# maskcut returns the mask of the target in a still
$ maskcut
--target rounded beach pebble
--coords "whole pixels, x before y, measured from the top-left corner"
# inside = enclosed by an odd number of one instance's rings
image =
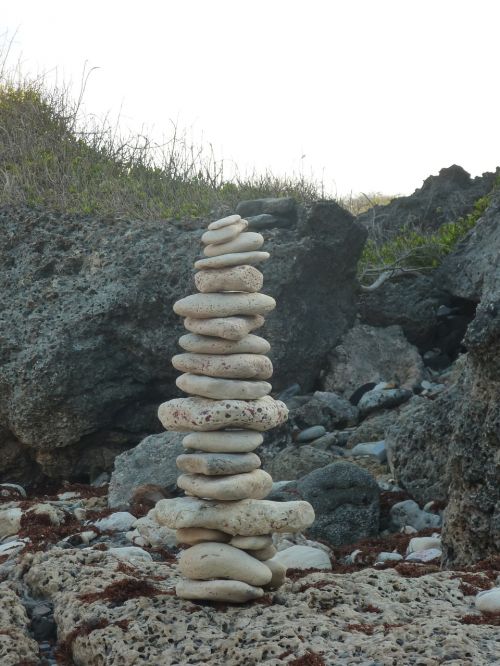
[[[273,310],[276,305],[275,299],[262,293],[234,293],[204,293],[193,294],[181,299],[174,304],[173,308],[177,315],[199,319],[245,315],[263,315]]]
[[[251,292],[259,292],[263,285],[263,274],[253,266],[245,265],[243,266],[236,266],[223,269],[215,269],[200,271],[195,275],[195,285],[199,292],[206,293],[230,291]]]

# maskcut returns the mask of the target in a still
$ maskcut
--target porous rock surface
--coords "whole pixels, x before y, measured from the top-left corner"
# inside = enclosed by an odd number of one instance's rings
[[[39,653],[37,643],[29,634],[29,620],[25,608],[15,590],[9,583],[0,583],[0,663],[4,666],[16,666],[21,663],[37,665]]]

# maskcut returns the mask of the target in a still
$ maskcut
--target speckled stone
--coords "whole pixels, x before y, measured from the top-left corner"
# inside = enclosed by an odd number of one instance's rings
[[[273,369],[271,361],[267,356],[254,354],[239,354],[225,355],[203,354],[184,353],[172,357],[172,365],[179,371],[217,378],[242,379],[269,379],[272,375]]]
[[[249,381],[217,378],[189,373],[185,373],[176,379],[176,385],[187,394],[214,399],[241,399],[246,400],[257,399],[267,395],[271,392],[272,386],[268,382],[260,381]]]
[[[261,327],[265,321],[263,315],[256,315],[252,316],[232,317],[219,317],[207,319],[197,319],[190,317],[184,318],[184,324],[185,328],[193,333],[205,336],[213,336],[232,341],[240,341],[252,331]]]
[[[226,291],[259,292],[263,285],[263,274],[253,266],[245,265],[243,266],[236,266],[223,269],[214,269],[199,271],[195,276],[195,283],[198,290],[203,293],[222,292]]]
[[[235,316],[263,315],[272,311],[276,305],[275,299],[265,294],[259,293],[202,293],[192,294],[176,302],[173,307],[174,311],[181,316],[202,319]]]
[[[191,334],[185,334],[179,340],[179,344],[184,350],[188,352],[208,354],[233,354],[242,353],[265,354],[269,352],[271,348],[270,344],[264,338],[251,334],[246,335],[240,340],[228,340],[221,338],[210,336]]]

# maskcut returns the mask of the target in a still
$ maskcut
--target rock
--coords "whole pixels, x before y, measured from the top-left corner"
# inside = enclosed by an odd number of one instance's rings
[[[363,538],[377,534],[379,522],[379,489],[375,480],[369,473],[353,464],[346,462],[335,462],[312,472],[295,482],[289,484],[279,491],[271,495],[272,499],[284,501],[294,498],[307,500],[313,506],[316,517],[314,524],[307,531],[310,537],[324,540],[335,546],[356,542]]]
[[[171,492],[175,491],[177,479],[179,474],[175,462],[177,456],[184,452],[181,435],[177,433],[162,433],[147,437],[136,447],[122,454],[115,459],[115,468],[112,474],[108,494],[108,503],[111,508],[126,508],[130,506],[135,489],[144,484],[157,484]]]
[[[368,382],[393,381],[405,388],[410,388],[424,380],[424,366],[418,350],[405,339],[401,327],[395,325],[384,328],[377,328],[366,325],[357,325],[344,335],[341,342],[329,356],[328,367],[322,380],[326,391],[333,391],[347,398],[359,387]]]
[[[208,354],[201,354],[186,353],[177,355],[172,358],[172,363],[177,370],[218,378],[249,379],[267,379],[271,377],[273,372],[273,367],[269,358],[263,355],[249,354],[216,355]]]
[[[131,513],[124,511],[116,512],[94,522],[93,525],[101,531],[123,532],[128,531],[137,520]]]
[[[316,391],[310,400],[291,410],[290,419],[300,427],[305,427],[319,424],[329,431],[346,426],[355,425],[358,420],[358,412],[357,408],[349,403],[349,401],[331,392]]]
[[[4,509],[0,509],[0,539],[17,534],[21,526],[21,520],[23,513],[19,507],[12,507]]]
[[[250,554],[258,560],[263,561],[267,561],[275,556],[278,551],[272,543],[264,548],[250,551]]]
[[[182,348],[189,352],[208,354],[237,354],[241,353],[262,354],[267,354],[270,350],[270,345],[265,339],[252,334],[245,335],[241,340],[226,340],[215,337],[192,334],[186,334],[179,339],[179,343]]]
[[[407,500],[397,503],[392,506],[390,510],[390,514],[392,526],[397,530],[408,525],[414,528],[418,531],[422,530],[426,528],[437,527],[441,526],[441,520],[440,516],[421,510],[416,502],[412,500]]]
[[[243,453],[255,450],[263,441],[263,437],[261,433],[255,431],[245,430],[231,430],[223,432],[219,431],[215,432],[201,432],[191,433],[182,439],[184,448],[198,449],[202,451],[221,453]]]
[[[4,666],[15,666],[19,664],[40,664],[38,644],[30,635],[29,630],[30,622],[23,604],[21,600],[8,582],[0,582],[0,597],[2,601],[0,605],[0,663]]]
[[[410,540],[409,544],[407,548],[407,554],[416,553],[424,550],[433,549],[441,549],[441,536],[436,536],[434,537],[416,537]]]
[[[288,569],[323,569],[332,570],[331,560],[324,551],[307,546],[295,545],[280,551],[271,559],[278,562]]]
[[[152,508],[147,515],[137,519],[133,526],[145,543],[142,545],[150,545],[154,547],[171,548],[177,546],[177,538],[176,531],[164,526],[160,526],[154,518],[154,511]]]
[[[272,487],[272,479],[268,473],[260,469],[256,469],[251,472],[225,476],[206,476],[199,474],[182,474],[177,481],[178,487],[184,490],[187,494],[199,497],[224,501],[250,499],[261,499],[267,496]]]
[[[296,201],[292,198],[265,198],[259,199],[243,201],[239,203],[236,209],[239,214],[246,218],[261,215],[270,215],[285,218],[295,223],[297,216],[297,206]]]
[[[413,395],[412,391],[405,389],[395,389],[384,389],[380,390],[374,389],[363,395],[358,404],[360,414],[364,416],[374,411],[398,406],[409,400]]]
[[[418,401],[424,401],[415,395],[408,403],[405,403],[399,407],[385,410],[381,410],[368,415],[356,428],[347,434],[346,447],[352,449],[356,444],[361,443],[385,440],[387,432],[391,426],[397,425],[400,417],[403,413]]]
[[[159,406],[158,416],[163,426],[167,429],[183,432],[192,430],[197,431],[217,430],[223,427],[238,428],[248,428],[260,431],[269,430],[285,422],[287,417],[288,411],[284,404],[267,396],[257,400],[249,401],[231,400],[219,401],[200,398],[183,398],[170,401]]]
[[[475,600],[476,607],[483,613],[500,613],[500,587],[496,587],[489,590],[485,590],[478,593]]]
[[[299,384],[295,383],[281,392],[278,396],[278,399],[286,403],[293,398],[297,396],[301,392],[301,388]]]
[[[259,264],[269,259],[270,255],[268,252],[254,251],[249,251],[247,252],[239,252],[226,254],[222,254],[218,256],[209,257],[195,261],[194,267],[199,270],[210,269],[216,269],[225,268],[238,265],[254,265]]]
[[[274,559],[271,559],[264,562],[265,565],[270,569],[272,576],[271,581],[264,588],[274,590],[281,587],[285,583],[286,577],[286,567],[280,562]]]
[[[233,223],[216,229],[210,229],[201,235],[201,242],[205,245],[223,243],[229,242],[235,238],[248,227],[248,222],[241,219]]]
[[[7,555],[11,555],[20,551],[26,546],[26,541],[15,540],[0,544],[0,557]]]
[[[261,462],[258,456],[253,453],[236,454],[226,453],[193,453],[191,454],[178,456],[176,462],[178,468],[184,472],[193,474],[218,475],[239,474],[252,471],[260,467]]]
[[[261,234],[254,232],[242,232],[234,239],[225,243],[209,245],[206,245],[203,252],[206,257],[216,257],[229,254],[252,252],[259,249],[264,244],[264,239]]]
[[[271,297],[261,293],[200,293],[187,296],[177,301],[173,306],[174,312],[180,316],[201,319],[206,319],[222,317],[264,315],[272,311],[276,306],[275,300]]]
[[[263,274],[253,266],[235,266],[235,267],[223,269],[214,269],[203,271],[199,271],[195,276],[195,283],[198,290],[203,293],[208,293],[224,291],[255,292],[259,292],[263,285]]]
[[[108,550],[109,554],[118,559],[128,561],[133,561],[138,559],[142,560],[153,561],[151,555],[146,551],[139,547],[131,546],[125,547],[113,547]]]
[[[219,503],[188,497],[165,500],[161,500],[154,509],[154,513],[158,522],[174,529],[189,527],[203,527],[211,529],[217,529],[233,535],[255,536],[272,532],[295,531],[301,531],[307,528],[314,520],[314,513],[311,507],[305,502],[292,501],[283,503],[264,500],[247,499],[235,502]]]
[[[270,383],[262,381],[244,381],[218,378],[186,373],[177,378],[176,383],[179,388],[188,394],[215,399],[239,399],[248,400],[257,399],[269,394],[272,388]]]
[[[382,463],[386,462],[387,458],[387,453],[386,449],[385,440],[375,442],[359,443],[350,450],[349,454],[355,457],[357,456],[370,455],[375,457]]]
[[[221,229],[230,225],[233,225],[241,221],[241,215],[237,214],[233,214],[217,220],[213,221],[207,225],[209,231]]]
[[[390,561],[402,561],[404,557],[400,554],[396,552],[381,552],[377,555],[376,562],[378,563],[382,563]]]
[[[307,428],[298,434],[296,441],[298,443],[308,442],[319,438],[326,434],[326,430],[324,426],[321,425],[311,426],[312,427]]]
[[[199,580],[222,579],[228,578],[232,580],[239,581],[255,586],[260,586],[269,583],[272,577],[270,569],[253,557],[244,551],[227,544],[205,542],[193,546],[183,552],[179,560],[179,569],[187,578]]]
[[[185,318],[184,323],[185,328],[193,333],[205,336],[214,336],[233,341],[239,341],[249,334],[251,331],[261,327],[264,323],[264,318],[260,315],[252,316],[224,317],[205,319],[197,319],[189,317]]]
[[[2,483],[0,486],[0,497],[8,499],[23,499],[27,497],[26,491],[22,486],[18,484],[6,483]]]
[[[263,596],[264,592],[262,588],[258,588],[239,581],[231,580],[216,580],[204,581],[182,580],[176,585],[176,594],[180,599],[201,600],[209,600],[222,602],[241,603],[259,598]]]
[[[248,223],[248,228],[252,230],[260,230],[277,227],[288,227],[293,226],[293,222],[291,220],[284,217],[278,217],[274,215],[266,214],[259,215],[252,216],[247,219]]]
[[[232,537],[230,543],[232,546],[246,550],[260,550],[269,546],[272,545],[272,539],[269,535],[249,536],[245,536],[237,535]]]
[[[289,481],[301,478],[315,470],[324,467],[338,459],[335,453],[321,450],[309,445],[305,445],[297,446],[293,445],[285,448],[274,455],[264,464],[265,469],[269,472],[275,481]]]
[[[231,540],[231,536],[219,530],[216,530],[204,528],[181,528],[176,530],[176,536],[178,543],[193,545],[204,542],[214,542],[227,543]]]
[[[442,553],[441,549],[437,548],[430,548],[421,550],[408,554],[405,559],[410,562],[419,562],[423,563],[430,562],[436,559],[441,559]]]

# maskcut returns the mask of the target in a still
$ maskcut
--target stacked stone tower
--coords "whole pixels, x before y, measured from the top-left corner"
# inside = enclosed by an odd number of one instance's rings
[[[269,254],[260,250],[264,240],[260,234],[246,231],[248,224],[236,214],[211,223],[202,237],[205,258],[195,262],[195,282],[199,293],[183,298],[174,305],[174,311],[185,318],[184,323],[189,333],[181,337],[179,343],[185,351],[172,359],[173,366],[183,373],[177,380],[177,385],[190,396],[163,403],[159,409],[159,418],[166,429],[189,433],[182,442],[188,452],[176,458],[181,473],[177,485],[186,492],[187,497],[159,501],[154,510],[158,522],[177,530],[178,542],[192,546],[183,552],[178,564],[185,578],[175,589],[181,598],[242,602],[261,597],[265,588],[277,588],[285,579],[285,568],[272,558],[276,554],[271,533],[302,531],[314,521],[314,512],[309,503],[300,501],[281,503],[263,500],[272,488],[271,476],[260,468],[261,462],[255,451],[263,441],[262,432],[282,424],[288,418],[286,405],[270,397],[272,364],[266,354],[270,349],[269,342],[251,333],[263,325],[265,315],[275,308],[274,299],[259,292],[263,283],[263,275],[255,266],[269,258]]]

